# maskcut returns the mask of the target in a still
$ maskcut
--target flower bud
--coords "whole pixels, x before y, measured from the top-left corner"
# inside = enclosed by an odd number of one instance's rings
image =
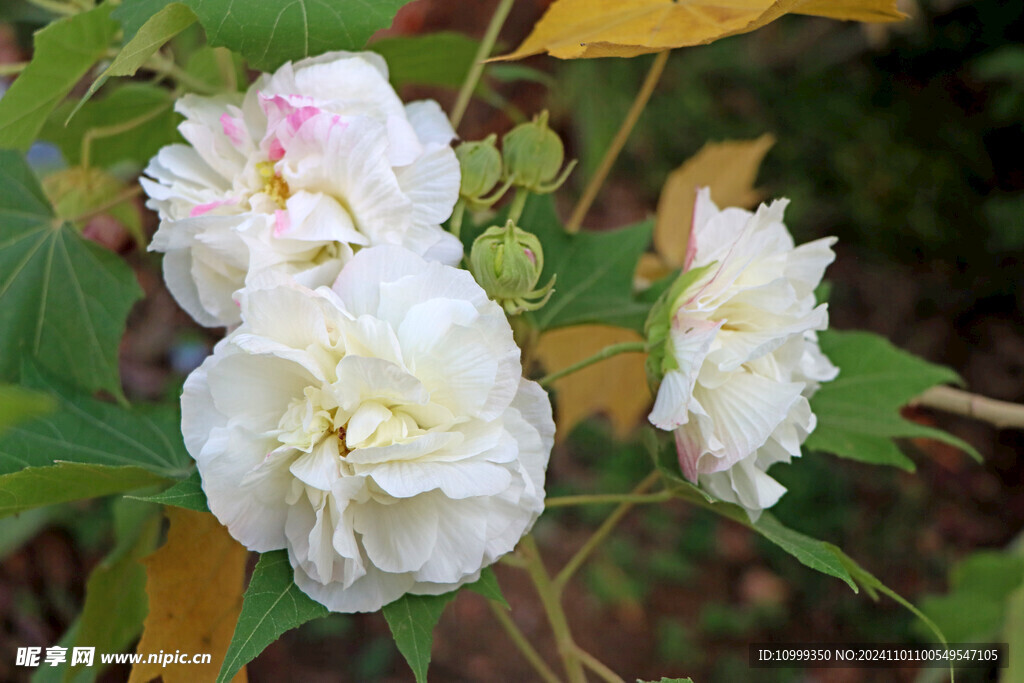
[[[532,192],[542,194],[552,192],[562,184],[575,165],[575,160],[569,163],[560,176],[556,178],[564,160],[563,144],[557,134],[547,126],[548,112],[542,111],[533,121],[517,125],[503,137],[503,154],[506,177],[516,185],[523,187]]]
[[[510,219],[504,227],[494,226],[489,228],[474,241],[470,257],[470,269],[479,284],[483,287],[490,297],[503,306],[507,313],[515,315],[525,311],[537,310],[545,304],[553,292],[554,276],[545,287],[537,289],[536,285],[543,271],[543,250],[536,236],[516,226]]]
[[[480,141],[469,141],[461,143],[455,150],[461,169],[461,178],[460,195],[471,202],[479,202],[481,198],[492,190],[500,179],[502,174],[502,160],[501,155],[496,146],[497,135],[493,134]]]

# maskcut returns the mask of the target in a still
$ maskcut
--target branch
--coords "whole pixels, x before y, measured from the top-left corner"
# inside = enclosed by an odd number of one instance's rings
[[[998,428],[1007,428],[1024,429],[1024,405],[989,398],[946,386],[937,386],[928,390],[910,402],[910,406],[931,408],[945,412],[969,417],[990,423]]]

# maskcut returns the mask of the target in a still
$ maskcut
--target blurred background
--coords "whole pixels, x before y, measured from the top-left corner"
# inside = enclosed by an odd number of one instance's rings
[[[676,52],[586,223],[597,230],[630,224],[653,214],[664,178],[708,141],[776,135],[758,180],[767,197],[790,197],[786,221],[798,242],[836,234],[838,259],[830,269],[832,326],[875,330],[899,346],[960,372],[972,392],[1024,403],[1024,327],[1021,314],[1024,244],[1024,14],[1019,3],[996,0],[920,0],[900,5],[912,18],[901,24],[868,26],[795,16],[785,17],[754,33]],[[571,584],[566,599],[576,640],[627,679],[691,676],[697,681],[812,681],[831,682],[940,680],[943,671],[748,669],[748,642],[910,642],[930,640],[907,611],[886,598],[877,603],[806,567],[732,523],[675,501],[634,511]],[[925,440],[905,444],[919,469],[913,474],[855,463],[816,453],[771,471],[790,491],[774,510],[787,526],[837,544],[885,583],[936,618],[951,641],[1005,641],[1024,626],[1024,550],[1015,545],[1024,522],[1022,433],[932,412],[908,410],[907,417],[950,430],[987,456],[982,467],[948,446]],[[15,647],[28,643],[56,643],[81,608],[85,578],[110,547],[110,501],[96,501],[0,519],[0,680],[22,680],[26,671],[13,668]],[[637,91],[652,58],[562,61],[536,56],[511,69],[491,70],[460,131],[467,140],[498,132],[546,107],[580,167],[558,197],[564,217],[592,174]],[[164,290],[157,256],[134,249],[130,231],[110,217],[89,225],[87,234],[127,256],[148,294],[133,313],[121,350],[126,393],[135,400],[177,397],[186,373],[206,355],[218,336],[195,327]],[[412,681],[381,616],[334,615],[287,634],[248,667],[251,681]],[[444,614],[435,636],[432,681],[528,681],[535,677],[478,595],[465,593]],[[626,491],[650,470],[640,442],[615,442],[608,425],[598,417],[580,425],[552,457],[549,494]],[[402,9],[389,36],[451,30],[479,38],[496,3],[417,0]],[[569,559],[609,509],[551,509],[537,525],[536,535],[552,569]],[[542,610],[524,576],[500,566],[497,573],[519,626],[552,663],[557,660]],[[4,0],[0,13],[0,65],[21,62],[30,56],[31,32],[50,16],[25,2]],[[519,0],[500,37],[505,51],[517,45],[549,4],[543,0]],[[404,98],[433,97],[450,108],[456,89],[408,85]],[[64,165],[59,147],[39,146],[32,153],[38,170]],[[974,670],[957,676],[962,681],[998,680],[997,670]],[[127,680],[127,670],[110,670],[100,680]],[[146,212],[142,227],[151,235],[156,218]],[[119,173],[138,174],[129,163]]]

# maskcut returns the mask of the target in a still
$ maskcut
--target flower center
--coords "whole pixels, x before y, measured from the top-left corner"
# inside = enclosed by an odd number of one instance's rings
[[[291,191],[286,181],[279,175],[275,174],[273,162],[268,161],[257,163],[256,167],[263,182],[262,192],[266,194],[282,209],[286,208],[287,199],[291,196]]]

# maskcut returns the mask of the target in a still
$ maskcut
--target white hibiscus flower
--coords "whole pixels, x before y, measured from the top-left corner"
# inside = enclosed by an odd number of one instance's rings
[[[830,248],[836,238],[824,238],[796,247],[782,220],[786,199],[763,205],[754,213],[734,208],[719,211],[706,188],[698,193],[684,273],[661,315],[666,315],[664,356],[656,352],[656,376],[664,373],[649,420],[657,427],[673,431],[683,475],[723,500],[743,505],[753,518],[777,502],[786,489],[765,472],[771,465],[800,455],[800,447],[817,422],[807,401],[822,381],[833,379],[838,371],[820,351],[814,331],[828,328],[827,306],[815,304],[814,292],[834,254]]]
[[[186,117],[178,129],[190,144],[165,146],[150,163],[141,182],[150,198],[148,206],[158,211],[162,222],[149,249],[165,252],[164,268],[167,284],[182,307],[204,326],[234,325],[241,319],[234,293],[267,270],[284,272],[310,288],[331,283],[358,247],[385,244],[401,245],[429,259],[455,265],[463,255],[460,242],[441,228],[459,196],[459,165],[449,142],[456,136],[436,101],[417,101],[404,106],[389,84],[386,64],[377,54],[336,52],[282,66],[275,74],[263,74],[246,93],[213,97],[184,96],[175,108]]]
[[[440,594],[477,579],[482,569],[513,549],[543,510],[545,470],[553,441],[554,428],[549,399],[537,383],[522,379],[519,352],[502,309],[488,298],[468,272],[427,261],[405,249],[385,246],[363,249],[348,262],[334,286],[313,291],[288,280],[267,289],[245,289],[240,297],[243,322],[185,382],[182,427],[188,450],[196,460],[211,510],[237,540],[253,551],[287,548],[299,587],[317,601],[339,612],[373,611],[407,593]]]

